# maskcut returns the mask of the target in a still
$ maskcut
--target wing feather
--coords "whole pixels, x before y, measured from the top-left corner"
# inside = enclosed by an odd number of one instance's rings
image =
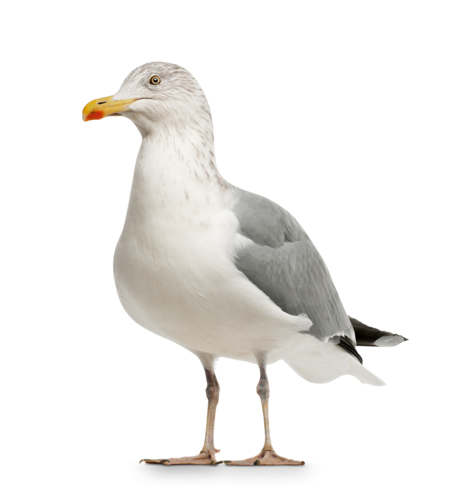
[[[356,345],[354,330],[344,309],[325,263],[309,238],[295,218],[280,206],[264,197],[238,189],[240,199],[233,208],[240,224],[240,233],[253,242],[237,251],[235,259],[236,266],[251,281],[266,294],[283,310],[292,315],[306,313],[314,324],[308,333],[323,341],[333,338],[334,342],[338,343],[343,335]]]

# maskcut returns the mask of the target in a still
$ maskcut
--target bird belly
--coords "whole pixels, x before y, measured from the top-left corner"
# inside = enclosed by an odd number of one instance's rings
[[[305,317],[286,314],[240,272],[234,266],[231,253],[224,236],[217,237],[217,233],[212,232],[197,236],[164,234],[164,243],[157,244],[143,239],[136,234],[123,234],[117,246],[114,261],[114,271],[117,290],[123,307],[136,322],[151,331],[184,346],[189,349],[221,356],[245,359],[257,352],[271,352],[284,349],[292,345],[297,332],[308,329],[312,323]]]

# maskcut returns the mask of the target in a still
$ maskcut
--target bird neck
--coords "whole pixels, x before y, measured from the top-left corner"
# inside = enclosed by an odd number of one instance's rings
[[[137,158],[125,228],[142,227],[151,228],[176,226],[179,230],[184,222],[190,227],[204,227],[214,221],[214,215],[221,212],[233,198],[233,188],[222,177],[218,171],[215,162],[214,145],[212,132],[194,127],[179,129],[166,129],[143,135],[141,147]]]

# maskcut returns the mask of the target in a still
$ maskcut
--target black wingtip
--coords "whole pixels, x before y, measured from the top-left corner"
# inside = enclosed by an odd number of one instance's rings
[[[336,344],[353,356],[362,364],[363,364],[363,360],[361,356],[356,349],[356,348],[353,343],[348,337],[344,336],[339,336],[334,339],[336,339],[337,338],[339,342]]]
[[[392,332],[382,331],[364,324],[355,318],[349,317],[351,323],[353,327],[355,332],[356,342],[357,346],[381,346],[376,342],[384,336],[392,338],[401,338],[405,341],[409,340],[403,336],[391,333]],[[400,341],[392,345],[395,346],[396,344],[400,344],[404,341]],[[386,346],[390,346],[390,344],[386,344]]]

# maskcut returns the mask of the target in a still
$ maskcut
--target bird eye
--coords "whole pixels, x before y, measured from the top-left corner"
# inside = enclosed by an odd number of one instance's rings
[[[161,80],[159,76],[155,75],[154,75],[149,79],[149,83],[153,85],[157,85],[161,83]]]

